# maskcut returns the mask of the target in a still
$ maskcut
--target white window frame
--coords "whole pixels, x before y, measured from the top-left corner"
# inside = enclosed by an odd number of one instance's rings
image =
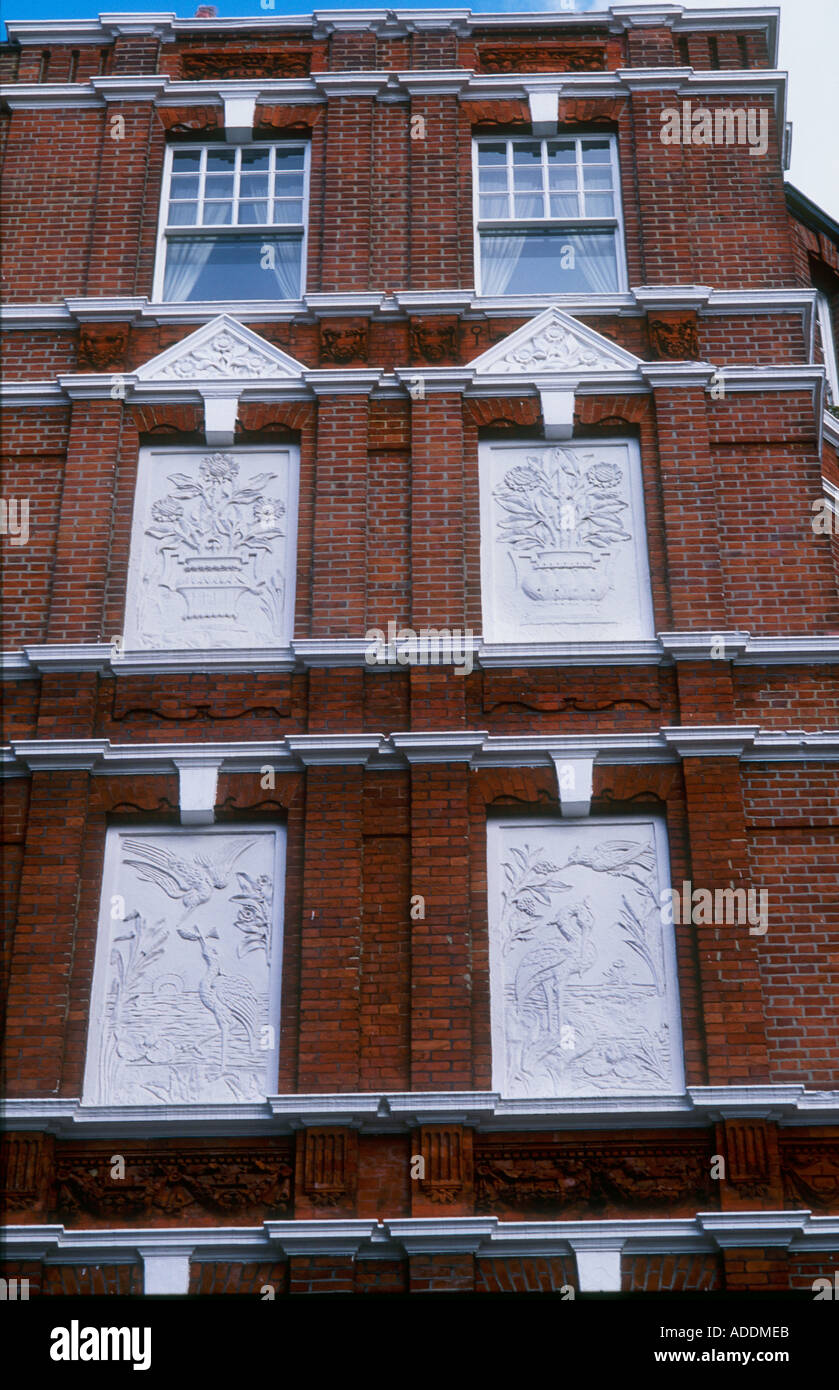
[[[482,233],[522,228],[526,230],[593,231],[614,228],[618,283],[613,293],[625,293],[628,289],[623,208],[617,138],[613,133],[593,130],[565,132],[560,128],[555,136],[539,137],[522,132],[518,134],[475,136],[472,142],[473,222],[474,261],[477,296],[483,297],[483,278],[481,248]],[[481,145],[507,143],[508,199],[513,198],[511,174],[512,142],[542,141],[543,192],[548,187],[546,169],[546,144],[554,140],[574,140],[576,144],[576,161],[578,190],[582,188],[581,140],[593,138],[608,139],[610,146],[610,163],[615,212],[612,218],[555,218],[551,217],[531,218],[481,219],[480,202],[478,152]],[[574,291],[567,296],[573,299],[584,297],[586,292]],[[551,299],[563,298],[562,292],[550,291]]]
[[[215,304],[264,301],[215,300],[211,301],[167,301],[163,299],[166,265],[167,245],[170,237],[187,236],[191,233],[209,237],[214,234],[231,236],[278,235],[301,232],[301,258],[300,289],[297,301],[277,299],[277,303],[295,303],[305,295],[308,245],[311,156],[311,142],[307,139],[291,139],[249,143],[242,147],[212,141],[191,143],[173,142],[166,145],[159,216],[153,289],[153,302],[165,304],[187,303],[193,305],[205,302]],[[173,159],[175,152],[226,149],[278,148],[284,146],[301,146],[304,152],[302,207],[303,223],[261,224],[219,224],[205,227],[201,224],[170,227],[168,223]],[[203,206],[203,198],[199,198],[199,206]]]
[[[839,367],[837,367],[837,349],[828,297],[823,291],[816,291],[815,307],[830,399],[828,404],[839,405]]]

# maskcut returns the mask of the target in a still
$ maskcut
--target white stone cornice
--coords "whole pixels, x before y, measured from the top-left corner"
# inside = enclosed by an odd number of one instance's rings
[[[796,1252],[839,1249],[839,1216],[814,1216],[810,1210],[702,1212],[693,1217],[589,1220],[502,1221],[494,1216],[445,1216],[372,1220],[320,1219],[264,1222],[261,1227],[121,1227],[67,1230],[63,1225],[11,1225],[2,1230],[6,1258],[43,1260],[53,1264],[106,1259],[110,1262],[147,1261],[175,1256],[185,1259],[181,1287],[167,1292],[188,1292],[188,1260],[259,1259],[271,1255],[348,1255],[361,1258],[392,1258],[404,1254],[460,1252],[488,1258],[497,1255],[577,1255],[581,1293],[602,1291],[605,1261],[595,1256],[613,1254],[611,1277],[617,1282],[621,1253],[665,1254],[770,1247]]]
[[[714,376],[716,370],[711,364],[691,362],[663,362],[645,363],[639,367],[640,374],[651,389],[693,387],[703,389],[707,387]],[[728,375],[726,370],[725,376],[726,386],[728,385]]]
[[[298,1220],[288,1221],[265,1221],[264,1226],[265,1235],[272,1245],[287,1256],[300,1255],[356,1255],[363,1245],[371,1241],[380,1226],[376,1220]]]
[[[803,288],[776,290],[711,290],[706,302],[707,287],[690,286],[640,287],[631,291],[596,295],[543,295],[479,297],[472,286],[455,290],[354,293],[308,293],[299,301],[270,300],[239,302],[151,302],[143,296],[66,297],[63,304],[8,304],[0,308],[0,325],[7,331],[38,329],[73,329],[77,323],[123,321],[138,325],[199,324],[223,312],[238,320],[274,322],[293,320],[318,320],[331,316],[375,317],[388,320],[408,315],[459,314],[484,320],[496,317],[532,317],[554,304],[574,316],[590,317],[600,315],[635,317],[648,310],[669,311],[696,309],[703,316],[721,317],[788,312],[802,317],[806,333],[812,338],[813,307],[817,291]]]
[[[570,644],[558,643],[481,643],[477,655],[477,664],[484,669],[530,668],[594,666],[657,665],[664,660],[664,652],[660,643],[655,640],[621,643],[615,642]]]
[[[470,763],[481,750],[489,736],[487,731],[457,732],[417,732],[395,733],[391,735],[390,741],[396,751],[404,756],[408,764],[465,761]]]
[[[340,1126],[371,1133],[405,1133],[430,1124],[461,1124],[483,1132],[574,1131],[645,1129],[706,1128],[726,1118],[765,1120],[790,1128],[835,1126],[839,1121],[839,1091],[809,1091],[802,1085],[689,1086],[686,1094],[673,1096],[505,1099],[494,1091],[426,1092],[303,1093],[272,1096],[259,1103],[88,1106],[73,1098],[13,1098],[0,1102],[0,1116],[8,1131],[51,1133],[60,1139],[149,1138],[175,1133],[185,1136],[253,1136],[293,1132],[302,1128]]]
[[[112,744],[106,739],[76,739],[12,740],[12,759],[4,758],[7,771],[88,771],[96,775],[170,774],[179,771],[179,760],[215,761],[222,773],[257,771],[268,763],[277,771],[291,771],[313,766],[366,766],[383,769],[444,762],[467,762],[474,768],[556,766],[556,762],[596,759],[600,765],[616,766],[674,762],[686,757],[734,757],[748,761],[839,761],[839,732],[773,731],[761,732],[758,726],[717,726],[665,727],[658,732],[572,735],[490,735],[482,731],[308,734],[290,734],[274,742]]]
[[[288,734],[284,741],[291,754],[297,758],[302,766],[307,767],[342,765],[367,765],[378,754],[387,752],[385,736],[380,734],[324,734]]]
[[[661,730],[662,737],[669,747],[673,747],[681,758],[729,756],[739,758],[752,746],[759,731],[759,726],[727,726],[721,725],[699,726],[666,727]]]
[[[658,637],[665,653],[675,662],[718,659],[724,661],[742,660],[749,644],[750,636],[749,632],[721,630],[715,633],[706,631],[673,633],[659,632]]]

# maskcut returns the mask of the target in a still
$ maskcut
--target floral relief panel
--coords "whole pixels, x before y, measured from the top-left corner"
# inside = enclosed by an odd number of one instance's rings
[[[530,445],[483,443],[480,452],[482,517],[482,579],[484,640],[492,643],[535,642],[585,643],[643,640],[654,636],[640,461],[635,443],[592,440],[558,445],[539,441]]]
[[[232,829],[213,827],[202,831],[114,829],[108,831],[89,1027],[83,1102],[97,1105],[257,1101],[276,1091],[282,942],[281,915],[284,875],[282,830],[237,826]]]
[[[669,886],[666,829],[659,818],[630,818],[569,821],[512,819],[489,822],[488,844],[493,1060],[493,1086],[506,1097],[575,1098],[683,1093],[684,1079],[673,927],[662,922],[662,894]]]
[[[234,451],[148,449],[141,451],[133,523],[126,611],[126,647],[130,649],[175,650],[287,646],[292,637],[296,546],[297,454],[290,446],[268,450],[238,449]]]

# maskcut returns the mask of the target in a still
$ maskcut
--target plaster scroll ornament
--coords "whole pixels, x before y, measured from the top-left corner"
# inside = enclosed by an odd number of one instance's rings
[[[85,1088],[85,1103],[112,1104],[180,1103],[263,1099],[272,1085],[271,1066],[277,1047],[265,1047],[271,1038],[276,979],[274,929],[276,831],[256,830],[235,833],[111,832],[103,893],[103,917],[99,932]],[[104,911],[105,904],[120,906],[115,919]]]
[[[594,444],[566,446],[483,446],[482,487],[485,494],[483,564],[485,632],[489,641],[585,641],[638,639],[653,633],[639,466],[626,445]]]
[[[493,827],[490,848],[491,879],[495,879],[491,902],[494,1083],[508,1097],[594,1097],[601,1095],[675,1094],[683,1090],[678,1002],[671,928],[662,925],[663,831],[658,822],[633,820],[619,822],[508,824]]]
[[[291,450],[281,449],[254,454],[207,453],[151,451],[142,462],[134,527],[127,609],[129,646],[156,650],[248,646],[279,647],[290,640],[292,594],[288,593],[286,571],[292,553],[289,532],[294,523],[287,506],[291,481]],[[178,471],[163,471],[172,461],[183,465]],[[257,471],[265,461],[274,466],[268,471]]]

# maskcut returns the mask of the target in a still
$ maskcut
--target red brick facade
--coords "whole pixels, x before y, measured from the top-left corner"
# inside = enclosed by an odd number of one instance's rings
[[[42,1292],[130,1292],[144,1285],[132,1232],[178,1226],[197,1235],[185,1276],[190,1293],[425,1292],[585,1291],[586,1229],[612,1222],[616,1286],[628,1290],[807,1288],[839,1263],[839,509],[831,533],[814,531],[813,509],[839,481],[839,423],[825,396],[814,287],[839,319],[839,234],[783,189],[783,76],[775,73],[773,20],[721,14],[718,32],[663,13],[659,24],[610,11],[581,16],[378,19],[344,19],[90,23],[81,38],[14,25],[3,52],[5,397],[3,497],[29,500],[29,540],[4,536],[5,764],[5,1089],[10,1101],[2,1178],[9,1225],[26,1228],[6,1270]],[[648,366],[644,388],[582,389],[574,397],[573,440],[631,439],[639,446],[657,652],[625,660],[481,658],[466,676],[443,664],[370,668],[359,653],[370,628],[482,628],[479,445],[489,440],[547,439],[537,382],[471,390],[457,374],[549,306],[475,296],[472,137],[531,133],[529,94],[556,76],[558,132],[609,132],[618,138],[628,292],[557,307]],[[239,400],[231,446],[294,444],[300,455],[293,659],[120,671],[110,645],[123,632],[138,457],[145,446],[205,446],[205,417],[197,393],[143,398],[135,373],[215,315],[152,300],[165,145],[225,139],[221,83],[236,78],[254,90],[254,139],[304,138],[311,147],[304,300],[218,308],[314,372],[295,400],[249,387]],[[766,936],[691,922],[674,927],[688,1101],[667,1119],[523,1110],[520,1124],[493,1107],[486,823],[503,809],[559,815],[556,773],[548,755],[516,758],[516,739],[572,740],[619,741],[594,763],[591,816],[658,814],[667,822],[672,884],[766,888],[772,906]],[[277,1111],[235,1119],[79,1121],[107,827],[178,826],[178,750],[237,745],[219,774],[214,822],[287,826]],[[664,146],[660,109],[685,99],[766,113],[769,148]],[[653,1217],[693,1232],[692,1254],[637,1249],[631,1223]],[[293,1222],[358,1223],[346,1249],[302,1250]],[[552,1222],[552,1240],[501,1250],[498,1226]],[[113,1233],[96,1267],[72,1253],[75,1230]],[[351,751],[363,736],[414,735],[372,759]],[[661,741],[661,758],[624,753],[632,736]],[[226,1248],[224,1227],[253,1228],[252,1249]],[[274,786],[241,762],[252,743],[257,766],[278,761]],[[712,634],[726,634],[734,655],[708,660]],[[123,1183],[107,1177],[112,1153],[126,1157]],[[114,747],[152,761],[109,765]],[[440,1224],[438,1249],[412,1221]]]

